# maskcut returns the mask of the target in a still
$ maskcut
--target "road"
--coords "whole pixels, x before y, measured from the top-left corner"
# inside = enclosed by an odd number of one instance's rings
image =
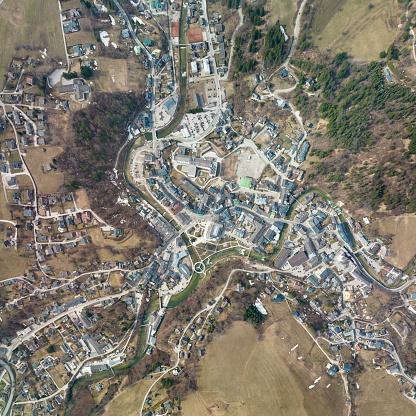
[[[1,416],[6,416],[9,414],[11,407],[12,406],[15,393],[15,379],[13,370],[11,368],[7,362],[1,359],[0,360],[0,366],[2,366],[7,372],[9,376],[11,389],[9,395],[8,400],[1,414]]]

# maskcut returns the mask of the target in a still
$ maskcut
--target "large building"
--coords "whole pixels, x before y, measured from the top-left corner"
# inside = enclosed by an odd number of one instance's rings
[[[210,74],[211,74],[211,70],[210,63],[208,58],[204,58],[203,61],[204,71],[205,75]]]
[[[217,176],[218,167],[220,162],[217,162],[215,158],[211,160],[203,158],[194,157],[189,155],[177,155],[175,158],[175,162],[179,165],[193,166],[202,170],[208,170],[211,178]]]

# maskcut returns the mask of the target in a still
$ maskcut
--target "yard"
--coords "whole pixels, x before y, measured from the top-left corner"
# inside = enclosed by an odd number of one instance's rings
[[[371,2],[364,2],[360,0],[319,0],[314,3],[315,14],[312,27],[313,43],[322,50],[329,47],[335,52],[348,52],[357,60],[369,60],[378,59],[380,51],[385,50],[398,34],[398,9],[396,0],[376,0]]]
[[[58,192],[62,187],[64,183],[64,174],[59,169],[56,171],[52,170],[46,173],[44,172],[43,167],[46,164],[53,164],[52,159],[58,156],[63,150],[60,146],[56,146],[52,147],[46,147],[44,152],[41,147],[29,148],[25,160],[29,170],[32,175],[37,186],[37,190],[39,194]]]
[[[2,46],[0,52],[0,77],[3,81],[3,76],[6,72],[12,57],[25,57],[30,55],[34,58],[40,57],[40,51],[46,50],[47,56],[57,62],[65,61],[65,51],[59,15],[58,1],[54,0],[22,0],[17,2],[13,0],[4,0],[0,6],[0,37]]]

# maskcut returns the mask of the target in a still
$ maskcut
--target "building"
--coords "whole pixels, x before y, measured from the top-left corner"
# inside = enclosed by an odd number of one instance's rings
[[[202,109],[205,105],[204,99],[202,94],[194,93],[196,94],[193,94],[194,103],[196,108],[201,107]]]
[[[89,85],[85,83],[82,79],[74,79],[72,83],[64,85],[58,87],[58,93],[62,95],[65,94],[73,94],[75,95],[75,99],[81,101],[88,100],[91,90]]]
[[[297,253],[289,259],[289,263],[291,267],[296,267],[301,265],[307,261],[308,259],[308,257],[305,251],[301,251]]]
[[[211,71],[210,62],[208,58],[204,58],[203,60],[204,72],[206,74],[211,74]]]
[[[280,254],[278,258],[276,259],[275,264],[274,264],[276,268],[281,269],[285,264],[291,253],[291,251],[287,249],[283,249]]]
[[[310,146],[309,142],[307,141],[305,141],[302,145],[302,146],[298,154],[297,158],[300,163],[301,163],[304,161],[305,161],[307,153],[308,153]]]

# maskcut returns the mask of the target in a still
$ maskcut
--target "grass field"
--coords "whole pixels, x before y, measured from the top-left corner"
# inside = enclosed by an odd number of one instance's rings
[[[41,147],[31,148],[27,150],[27,156],[24,158],[29,170],[32,175],[37,186],[37,190],[39,194],[51,192],[49,193],[57,192],[62,186],[64,182],[64,174],[60,171],[51,171],[47,173],[44,172],[42,166],[48,163],[52,164],[52,159],[59,155],[63,149],[57,146],[55,147],[46,147],[46,152],[43,152]]]
[[[393,235],[392,239],[392,243],[389,247],[389,254],[386,258],[387,261],[398,268],[404,269],[416,253],[416,216],[412,215],[402,215],[400,216],[378,219],[364,229],[364,233],[368,230],[382,238],[384,236]]]
[[[150,379],[151,380],[142,380],[138,382],[134,385],[128,388],[109,403],[103,415],[104,416],[139,416],[142,403],[144,397],[154,380]]]
[[[389,416],[393,415],[410,416],[415,414],[415,405],[413,404],[400,393],[400,388],[397,382],[397,378],[390,376],[383,370],[374,370],[369,367],[367,367],[364,373],[359,377],[358,382],[360,388],[357,393],[356,402],[356,414],[370,416]]]
[[[290,36],[293,35],[293,19],[295,12],[296,1],[292,0],[267,0],[265,4],[265,10],[269,13],[264,17],[267,19],[270,26],[274,24],[279,20],[280,24],[284,26],[287,34]]]
[[[335,53],[345,51],[352,55],[355,59],[367,61],[378,58],[380,51],[385,50],[394,39],[398,32],[397,0],[375,0],[370,2],[362,0],[319,0],[314,3],[315,14],[312,27],[313,43],[322,50],[330,47]],[[371,2],[372,7],[368,7]]]
[[[13,56],[18,57],[25,57],[30,54],[33,57],[38,57],[38,51],[46,48],[48,57],[62,62],[65,58],[65,52],[59,15],[58,1],[54,0],[23,0],[19,1],[9,0],[4,0],[0,6],[0,37],[1,41],[0,56],[0,78],[3,82],[3,75]],[[37,48],[33,51],[22,49],[16,51],[15,46],[30,45]]]
[[[345,400],[339,378],[330,379],[324,371],[325,359],[308,335],[290,316],[285,305],[279,305],[276,309],[278,322],[273,323],[265,332],[261,340],[251,324],[243,322],[237,322],[224,334],[213,340],[207,348],[206,356],[202,361],[197,380],[198,390],[187,397],[182,403],[183,415],[187,416],[200,415],[238,415],[245,416],[257,414],[286,416],[284,415],[345,415]],[[321,375],[321,380],[312,391],[307,388]],[[296,344],[300,344],[295,353],[290,351]],[[268,319],[276,320],[272,316]],[[330,382],[330,387],[325,389]]]

